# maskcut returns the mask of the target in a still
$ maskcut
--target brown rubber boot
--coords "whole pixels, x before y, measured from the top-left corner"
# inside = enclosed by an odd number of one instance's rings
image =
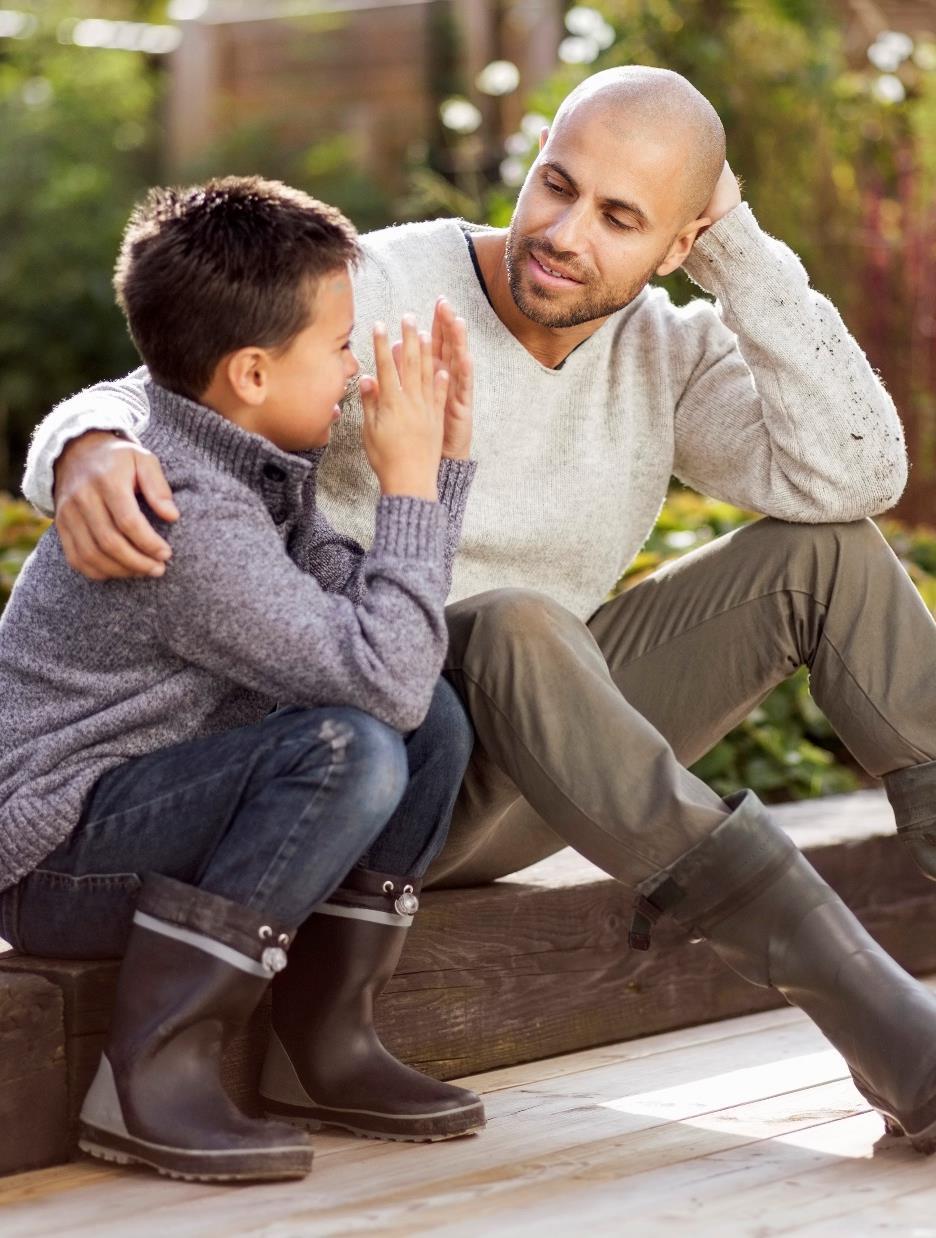
[[[663,910],[706,940],[732,969],[756,985],[774,987],[810,1017],[845,1059],[858,1090],[883,1117],[888,1134],[907,1133],[914,1148],[929,1155],[936,1149],[936,997],[887,955],[748,790],[725,800],[735,811],[721,826],[663,873],[640,887],[632,943],[645,949],[651,924]]]
[[[266,1114],[291,1121],[313,1130],[324,1124],[339,1126],[360,1135],[391,1140],[437,1141],[481,1129],[485,1121],[482,1102],[475,1093],[433,1079],[399,1062],[382,1045],[373,1023],[374,1005],[397,966],[418,901],[419,881],[355,868],[340,888],[302,924],[292,948],[290,969],[274,981],[271,1039],[259,1089]]]
[[[895,816],[898,837],[926,877],[936,882],[936,761],[931,761],[888,774],[882,779]]]
[[[219,1070],[224,1043],[231,1031],[249,1018],[276,971],[285,967],[288,934],[267,924],[247,908],[166,877],[150,875],[144,884],[118,981],[117,996],[107,1045],[80,1114],[80,1147],[88,1153],[110,1162],[144,1164],[169,1177],[208,1181],[246,1181],[303,1177],[312,1167],[312,1150],[307,1138],[287,1124],[250,1119],[234,1106],[221,1085]]]

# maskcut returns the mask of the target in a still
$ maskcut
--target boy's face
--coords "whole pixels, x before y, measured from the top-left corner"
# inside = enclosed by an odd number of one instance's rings
[[[349,341],[354,319],[354,304],[351,280],[347,269],[322,277],[318,283],[313,299],[312,322],[296,336],[285,351],[269,355],[267,371],[267,394],[261,405],[253,410],[251,429],[267,438],[284,451],[298,451],[328,444],[332,424],[340,414],[338,401],[342,399],[348,382],[358,371],[358,362],[351,349]]]

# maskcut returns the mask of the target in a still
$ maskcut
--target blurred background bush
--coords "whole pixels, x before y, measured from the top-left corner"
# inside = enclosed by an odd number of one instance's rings
[[[541,130],[569,88],[595,70],[625,62],[659,65],[682,71],[711,99],[726,123],[730,159],[763,226],[801,254],[816,286],[832,298],[889,386],[907,428],[913,476],[898,509],[879,523],[933,610],[936,605],[936,517],[936,22],[932,0],[606,0],[582,6],[555,0],[248,0],[7,0],[17,7],[0,9],[0,367],[0,491],[16,492],[31,429],[53,402],[84,385],[126,371],[136,360],[112,297],[110,275],[121,229],[133,203],[150,183],[234,172],[279,176],[343,207],[363,230],[406,219],[453,214],[504,225]],[[784,685],[694,768],[722,793],[750,784],[768,799],[815,795],[853,787],[861,777],[810,698],[804,672]],[[751,517],[676,487],[647,546],[619,586]],[[0,607],[43,524],[22,501],[0,497]],[[699,292],[679,273],[664,281],[674,301],[685,301]]]

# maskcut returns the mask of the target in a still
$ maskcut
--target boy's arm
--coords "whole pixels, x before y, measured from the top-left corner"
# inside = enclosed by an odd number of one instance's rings
[[[403,732],[416,728],[425,716],[446,649],[444,561],[445,515],[440,505],[420,498],[382,497],[377,508],[374,546],[360,564],[363,585],[359,602],[327,592],[289,558],[267,514],[247,504],[214,500],[202,510],[188,509],[170,532],[174,555],[160,583],[159,620],[164,640],[180,658],[280,702],[306,706],[340,704],[358,707]]]
[[[700,353],[676,407],[674,473],[701,493],[789,521],[810,522],[850,521],[882,512],[895,504],[906,482],[907,469],[901,424],[891,399],[832,304],[811,288],[799,259],[787,246],[762,232],[747,205],[742,203],[700,236],[685,265],[693,280],[718,297],[717,308],[701,301],[676,312],[680,329]]]
[[[34,429],[29,448],[22,484],[23,493],[32,504],[46,516],[55,515],[55,504],[53,496],[55,463],[67,443],[90,430],[119,431],[133,441],[149,419],[149,407],[144,385],[149,373],[145,367],[141,367],[119,380],[99,383],[61,402]]]
[[[291,547],[291,553],[301,568],[313,576],[327,591],[344,595],[354,601],[360,601],[366,586],[364,570],[367,553],[357,541],[338,532],[315,502],[314,473],[305,500],[307,523],[298,535],[300,544]],[[452,569],[460,538],[466,503],[477,465],[475,461],[464,459],[443,459],[440,464],[437,482],[440,503],[447,513],[445,544],[445,565],[446,597],[451,586]],[[317,469],[327,448],[309,454]]]

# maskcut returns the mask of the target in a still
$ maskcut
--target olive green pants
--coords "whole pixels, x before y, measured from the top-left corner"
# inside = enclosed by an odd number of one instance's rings
[[[486,592],[448,606],[450,648],[445,671],[468,705],[478,738],[455,809],[449,841],[428,875],[433,886],[463,886],[493,880],[570,846],[630,886],[665,868],[719,825],[730,813],[722,799],[686,769],[746,716],[774,687],[805,663],[810,669],[812,694],[848,748],[869,773],[878,776],[936,759],[936,625],[902,566],[872,522],[802,526],[765,518],[717,540],[669,565],[598,609],[586,624],[536,590],[508,589]]]

